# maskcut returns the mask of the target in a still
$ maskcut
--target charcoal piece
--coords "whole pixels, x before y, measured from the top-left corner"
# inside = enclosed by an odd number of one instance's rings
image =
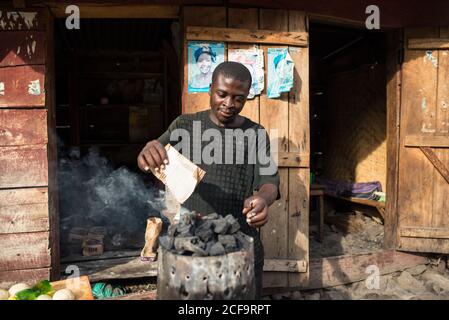
[[[201,218],[204,220],[214,220],[219,218],[219,215],[216,213],[213,213],[206,215]]]
[[[200,230],[195,232],[195,236],[197,236],[201,239],[200,240],[206,243],[214,238],[214,234],[213,230],[209,229],[203,229],[205,230]]]
[[[200,241],[198,237],[177,237],[174,241],[174,245],[175,249],[177,252],[184,251],[198,254],[199,255],[203,256],[207,255],[206,251],[204,250],[205,244],[201,241]]]
[[[232,252],[237,250],[237,243],[236,238],[232,235],[219,235],[218,237],[218,241],[222,244],[225,249],[227,253]]]
[[[230,226],[228,222],[223,218],[219,219],[212,220],[214,227],[214,231],[215,233],[225,235],[228,230]]]
[[[158,238],[160,246],[167,250],[171,250],[173,248],[174,242],[174,238],[167,235],[165,236],[161,236]]]
[[[179,225],[175,224],[173,224],[169,226],[167,230],[167,235],[171,237],[175,237],[177,230],[177,226]]]
[[[230,214],[225,217],[225,220],[229,223],[230,227],[228,231],[228,233],[232,234],[236,232],[240,229],[240,225],[238,221],[233,215]]]
[[[205,222],[201,224],[195,229],[195,233],[194,235],[199,237],[203,242],[207,242],[213,239],[214,235],[213,229],[213,225],[211,221],[205,221]]]
[[[178,225],[176,231],[176,237],[192,237],[193,235],[193,229],[191,225]]]
[[[210,256],[210,251],[211,247],[217,242],[214,240],[210,240],[212,241],[207,242],[205,246],[205,249],[204,249],[208,256],[209,254]]]
[[[211,256],[215,256],[222,255],[226,253],[224,246],[219,242],[215,242],[211,247],[209,251],[209,255]]]

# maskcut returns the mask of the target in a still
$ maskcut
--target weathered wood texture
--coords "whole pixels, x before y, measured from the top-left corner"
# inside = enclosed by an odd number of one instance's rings
[[[0,246],[2,250],[0,257],[0,282],[2,286],[9,282],[28,281],[32,283],[38,280],[50,278],[51,266],[50,253],[56,252],[49,245],[50,233],[48,178],[48,161],[47,148],[48,138],[46,100],[47,79],[45,73],[49,71],[45,64],[53,59],[52,54],[48,49],[47,27],[51,25],[46,9],[21,9],[0,8],[0,15],[0,180]]]
[[[47,188],[27,188],[25,189],[20,189],[0,190],[0,234],[46,231],[49,231],[48,206],[48,193]]]
[[[46,75],[45,79],[46,95],[46,107],[48,111],[48,120],[47,125],[49,134],[48,141],[48,216],[50,228],[50,243],[52,272],[51,277],[52,280],[60,280],[60,239],[59,208],[58,186],[57,175],[58,165],[57,144],[56,121],[56,106],[55,77],[56,69],[55,71],[54,45],[55,47],[54,38],[55,34],[53,17],[48,13],[48,27],[46,31],[46,39],[47,43],[46,52]]]
[[[288,250],[289,234],[288,201],[289,191],[288,178],[289,172],[289,168],[279,168],[281,199],[277,200],[269,209],[270,218],[268,222],[261,230],[262,241],[264,246],[266,259],[289,259],[289,254]],[[269,99],[265,93],[260,96],[260,124],[265,127],[269,135],[272,147],[277,144],[278,152],[288,152],[289,143],[288,134],[288,114],[289,108],[288,93],[283,93],[279,99]],[[288,31],[288,10],[277,10],[259,9],[259,28],[269,30],[285,32]],[[288,274],[283,272],[264,272],[264,287],[281,286],[288,287]],[[264,50],[265,79],[267,79],[267,69],[268,63],[267,55],[268,47],[283,47],[272,45],[263,45],[259,46]]]
[[[402,73],[398,56],[402,50],[402,43],[403,33],[401,29],[388,33],[387,38],[387,46],[386,79],[387,83],[386,94],[387,95],[386,108],[387,128],[386,126],[387,146],[386,171],[387,178],[386,183],[386,194],[390,195],[386,198],[386,208],[384,216],[384,241],[383,245],[385,249],[393,249],[397,246],[398,212],[397,198],[398,182],[399,160],[399,129],[401,97],[401,75]]]
[[[80,275],[89,275],[90,281],[94,282],[102,280],[115,279],[124,279],[139,278],[157,276],[157,272],[158,262],[144,262],[140,260],[140,257],[128,257],[126,258],[122,258],[81,262],[75,263],[80,270]],[[64,264],[61,266],[61,270],[65,270],[67,266],[74,263],[67,264],[69,265]]]
[[[408,43],[408,49],[434,50],[441,49],[449,49],[449,38],[424,38],[426,39],[418,38],[409,38]]]
[[[80,9],[80,15],[82,18],[99,19],[121,19],[153,18],[156,19],[179,19],[179,6],[159,5],[144,5],[111,3],[105,4],[86,3],[84,4],[78,4]],[[63,18],[67,17],[66,8],[68,4],[66,3],[49,2],[48,4],[53,15],[58,18]]]
[[[269,30],[246,29],[240,28],[216,28],[212,27],[207,29],[200,27],[190,26],[192,27],[187,27],[187,32],[186,36],[187,40],[202,41],[229,41],[242,43],[261,44],[270,44],[298,46],[307,46],[308,43],[307,38],[307,32],[280,32]]]
[[[47,110],[43,109],[30,109],[24,110],[12,109],[0,109],[0,147],[7,146],[21,146],[26,145],[47,144]]]
[[[248,100],[242,114],[259,123],[267,129],[272,145],[277,144],[277,153],[272,146],[273,155],[278,157],[281,183],[280,190],[281,198],[270,207],[270,219],[267,225],[260,230],[265,249],[265,259],[284,259],[308,262],[308,256],[309,162],[309,130],[308,47],[289,47],[291,56],[295,63],[295,84],[290,93],[285,93],[278,99],[268,99],[265,91],[254,99]],[[258,30],[266,30],[281,35],[297,33],[307,36],[306,19],[305,13],[281,10],[230,8],[226,11],[221,8],[183,7],[184,26],[208,26]],[[192,113],[209,108],[209,97],[207,93],[187,94],[187,54],[186,50],[187,40],[184,42],[184,70],[183,113]],[[264,273],[264,286],[282,286],[297,285],[307,282],[307,267],[304,272],[296,273],[271,270]],[[233,42],[226,41],[227,49],[247,48],[256,43],[238,43],[239,38],[233,37]],[[258,47],[264,50],[265,70],[267,69],[267,47],[288,47],[277,43],[269,46],[265,43]],[[209,38],[214,41],[228,39],[224,38]]]
[[[400,234],[402,234],[402,228],[449,228],[449,203],[446,198],[449,193],[449,184],[430,159],[437,160],[441,168],[449,168],[449,145],[445,145],[449,135],[448,111],[449,97],[448,81],[449,77],[449,50],[416,49],[411,50],[406,47],[403,67],[400,133],[401,139],[400,151],[398,199],[399,222]],[[449,244],[447,239],[400,237],[398,249],[405,250],[427,252],[448,252]],[[447,38],[447,28],[421,28],[419,29],[406,29],[406,44],[409,39],[421,39],[424,44],[428,39]],[[430,150],[433,156],[429,159],[422,151]]]
[[[407,135],[404,139],[404,144],[405,146],[414,147],[426,147],[445,148],[449,147],[449,136],[447,135],[430,136],[414,135]],[[441,122],[445,122],[444,120]]]
[[[0,168],[2,168],[0,175],[0,188],[14,188],[40,186],[47,186],[48,182],[48,168],[47,149],[46,145],[36,145],[34,146],[12,147],[6,147],[0,148]]]
[[[46,26],[46,19],[45,14],[43,9],[22,9],[4,8],[0,8],[0,31],[4,30],[6,31],[23,30],[21,31],[34,30],[45,30]]]
[[[288,169],[288,183],[289,187],[288,196],[288,259],[303,259],[308,265],[309,259],[309,226],[310,172],[309,166],[310,156],[309,95],[309,48],[288,47],[296,67],[294,73],[294,87],[289,94],[289,117],[288,121],[289,149],[289,153],[299,153],[300,161],[302,157],[305,165],[300,168],[292,167]],[[289,11],[288,17],[289,27],[289,31],[307,33],[307,15],[303,12],[293,11]],[[288,274],[288,285],[292,287],[307,283],[309,274],[307,269],[305,273]]]
[[[263,266],[264,271],[275,271],[280,272],[303,273],[307,272],[308,265],[307,261],[303,260],[276,259],[265,259],[264,262],[264,268]]]
[[[11,66],[35,64],[45,64],[45,32],[25,31],[12,31],[10,32],[0,32],[0,42],[2,45],[0,48],[0,67]]]
[[[380,275],[388,274],[418,265],[423,265],[427,263],[427,258],[421,256],[390,250],[365,254],[349,255],[318,259],[312,259],[310,262],[310,279],[309,284],[304,288],[312,289],[336,286],[364,280],[373,273],[367,270],[368,267],[373,265],[378,267]]]
[[[449,228],[416,228],[402,227],[401,230],[401,236],[405,237],[418,238],[422,238],[443,239],[449,239]]]
[[[310,164],[309,159],[310,161],[310,155],[308,154],[303,154],[299,153],[299,150],[291,152],[282,152],[277,154],[273,153],[273,158],[278,159],[278,167],[297,168],[303,167],[304,168],[309,168]]]
[[[34,233],[10,234],[0,234],[0,246],[2,249],[0,252],[0,271],[7,271],[39,268],[50,267],[50,250],[48,249],[49,237],[49,232],[36,232]],[[0,282],[4,280],[0,278]]]
[[[7,290],[13,285],[22,282],[29,283],[27,284],[32,285],[44,279],[49,280],[50,278],[50,268],[39,268],[37,269],[18,270],[8,271],[0,271],[0,288]]]
[[[41,107],[45,106],[45,67],[41,65],[28,65],[26,66],[20,66],[0,68],[0,108],[17,107]]]
[[[421,151],[425,154],[427,158],[433,165],[441,175],[446,181],[448,184],[449,182],[449,171],[445,164],[441,161],[434,151],[429,147],[420,147]]]

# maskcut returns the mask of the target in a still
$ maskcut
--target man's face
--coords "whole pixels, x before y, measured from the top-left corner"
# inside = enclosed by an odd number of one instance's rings
[[[211,70],[212,63],[212,59],[210,55],[206,53],[202,53],[199,57],[197,63],[198,67],[201,72],[206,74],[210,72]]]
[[[222,124],[228,124],[233,122],[238,114],[242,111],[250,88],[250,84],[245,82],[230,78],[227,78],[220,74],[219,74],[216,79],[212,84],[209,92],[210,96],[210,105],[213,116]]]

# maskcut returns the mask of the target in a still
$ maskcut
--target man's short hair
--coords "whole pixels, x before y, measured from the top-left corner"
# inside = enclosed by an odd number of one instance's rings
[[[243,64],[236,62],[226,61],[219,64],[214,70],[212,77],[212,82],[215,82],[218,76],[221,75],[227,78],[238,80],[244,83],[248,83],[248,87],[251,88],[252,79],[251,74],[247,68]]]

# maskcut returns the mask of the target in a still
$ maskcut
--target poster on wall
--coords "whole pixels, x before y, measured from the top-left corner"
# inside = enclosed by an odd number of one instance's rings
[[[257,47],[249,49],[228,49],[228,60],[238,62],[243,64],[247,67],[251,74],[252,82],[249,94],[247,98],[250,99],[254,98],[256,95],[260,95],[264,87],[264,63],[263,50],[259,49]]]
[[[289,92],[293,85],[293,77],[294,63],[288,51],[288,48],[268,48],[268,52],[267,56],[268,60],[268,73],[267,94],[268,98],[279,98],[282,92]]]
[[[212,81],[212,74],[216,66],[224,61],[224,51],[225,47],[223,42],[192,42],[188,42],[188,92],[207,92]]]

